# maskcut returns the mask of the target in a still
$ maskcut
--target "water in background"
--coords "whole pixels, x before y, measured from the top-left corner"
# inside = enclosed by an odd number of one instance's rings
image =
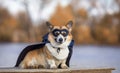
[[[120,47],[116,46],[105,46],[87,45],[88,46],[84,45],[85,46],[81,45],[83,46],[74,46],[73,57],[72,55],[71,64],[71,68],[78,68],[82,69],[87,68],[115,68],[116,70],[112,72],[115,73],[119,73],[120,71]],[[21,43],[16,44],[12,43],[7,43],[9,44],[0,44],[0,67],[14,67],[15,64],[18,56],[23,49],[23,48],[27,46],[29,44]]]

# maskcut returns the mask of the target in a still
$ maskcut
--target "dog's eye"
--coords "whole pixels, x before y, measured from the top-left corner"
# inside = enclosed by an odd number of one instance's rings
[[[69,32],[65,29],[64,28],[61,32],[61,33],[65,38],[67,36]]]
[[[57,31],[53,33],[56,35],[59,35],[60,33],[61,32]]]
[[[66,32],[61,32],[62,35],[66,35]]]
[[[57,29],[56,29],[52,31],[52,33],[54,36],[58,36],[60,33],[61,32]]]
[[[65,31],[61,32],[61,33],[63,36],[67,36],[67,32],[63,32]]]

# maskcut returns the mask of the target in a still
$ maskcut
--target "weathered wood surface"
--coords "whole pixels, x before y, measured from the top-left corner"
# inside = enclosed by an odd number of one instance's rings
[[[11,68],[0,68],[0,73],[112,73],[112,70],[116,70],[113,68],[105,68],[101,69],[103,68],[99,69],[25,69]]]

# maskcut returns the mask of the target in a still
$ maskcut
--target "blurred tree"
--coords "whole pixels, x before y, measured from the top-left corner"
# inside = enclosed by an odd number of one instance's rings
[[[31,17],[33,16],[31,14],[33,14],[30,12],[30,6],[32,6],[32,4],[34,4],[33,2],[35,2],[37,6],[39,8],[38,13],[40,14],[38,16],[40,15],[45,5],[47,4],[50,2],[49,0],[43,0],[41,1],[41,0],[21,0],[21,1],[18,0],[15,0],[19,2],[25,7],[25,10],[26,10],[25,16],[22,16],[22,19],[21,19],[21,17],[20,18],[21,20],[20,21],[24,21],[24,22],[22,22],[23,23],[23,26],[26,26],[24,28],[26,28],[27,34],[28,34],[29,42],[35,42],[36,41],[35,30],[34,28],[36,28],[36,26],[32,25],[36,23],[33,23],[32,18]],[[42,22],[44,22],[42,20],[38,20]],[[25,19],[25,20],[22,20]],[[26,17],[24,18],[24,17]],[[25,23],[24,23],[25,22]]]
[[[28,0],[24,0],[23,4],[24,4],[26,11],[27,16],[28,18],[26,22],[28,23],[26,23],[28,26],[28,36],[30,40],[30,42],[34,42],[35,41],[34,30],[32,27],[33,27],[32,22],[32,21],[29,10],[28,5],[29,1]]]
[[[12,41],[12,37],[13,33],[17,26],[17,22],[15,18],[9,14],[8,10],[4,8],[0,7],[0,41],[6,42],[11,41]]]
[[[119,32],[120,26],[120,0],[116,0],[116,2],[119,6],[119,11],[117,16],[119,20],[118,31],[119,42],[120,44],[120,30]]]
[[[67,23],[69,20],[73,20],[74,22],[74,16],[73,15],[71,6],[69,5],[66,7],[62,7],[59,3],[58,5],[55,12],[50,19],[50,22],[54,24],[55,25],[59,25],[59,26],[67,24]]]
[[[119,6],[119,13],[120,11],[120,0],[115,0],[116,2]]]

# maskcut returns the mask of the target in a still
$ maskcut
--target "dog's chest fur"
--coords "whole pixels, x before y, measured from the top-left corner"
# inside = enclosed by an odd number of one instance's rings
[[[52,55],[53,56],[57,59],[59,60],[63,60],[67,58],[69,53],[69,50],[67,46],[63,46],[59,48],[59,51],[58,48],[53,47],[50,43],[47,43],[46,46],[49,51]]]

